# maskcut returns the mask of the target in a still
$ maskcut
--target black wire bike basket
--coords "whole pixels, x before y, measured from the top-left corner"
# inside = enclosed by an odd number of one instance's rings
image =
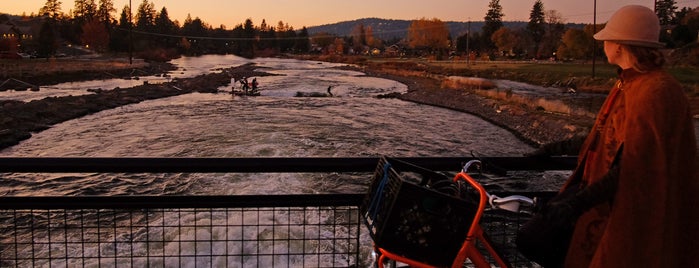
[[[438,266],[450,265],[462,245],[477,210],[477,202],[456,197],[458,190],[437,185],[453,185],[450,177],[403,161],[383,156],[377,165],[370,188],[363,201],[361,211],[375,245],[401,255],[408,256],[412,259]]]

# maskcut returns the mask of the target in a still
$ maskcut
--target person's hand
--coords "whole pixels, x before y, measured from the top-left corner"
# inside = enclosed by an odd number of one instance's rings
[[[578,218],[582,213],[581,209],[576,204],[574,198],[569,198],[569,199],[553,201],[547,204],[543,211],[543,216],[549,221],[558,226],[566,226],[573,227],[575,224]]]

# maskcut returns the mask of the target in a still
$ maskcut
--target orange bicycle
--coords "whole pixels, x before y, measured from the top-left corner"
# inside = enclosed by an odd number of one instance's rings
[[[481,226],[480,221],[486,208],[518,212],[521,204],[533,205],[534,201],[528,197],[517,195],[502,197],[488,194],[483,186],[479,183],[467,172],[472,165],[481,166],[480,160],[470,160],[452,179],[446,178],[446,184],[444,175],[395,159],[384,157],[379,164],[368,196],[365,200],[366,211],[364,215],[374,241],[378,267],[383,268],[385,263],[389,260],[406,264],[412,267],[462,267],[468,260],[476,267],[492,267],[484,252],[500,267],[511,267],[510,263],[497,252]],[[415,173],[421,178],[419,184],[406,178]],[[436,191],[445,185],[456,185],[447,190]],[[457,193],[458,197],[454,197],[452,193]]]

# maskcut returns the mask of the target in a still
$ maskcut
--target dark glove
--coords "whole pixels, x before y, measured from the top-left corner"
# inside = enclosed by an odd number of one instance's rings
[[[541,146],[535,151],[530,153],[526,153],[525,156],[532,157],[543,157],[563,155],[578,155],[580,148],[585,140],[586,136],[577,135],[568,139],[550,143],[545,144]]]
[[[585,210],[583,205],[575,195],[573,197],[565,199],[552,201],[547,204],[543,211],[543,215],[547,221],[551,222],[555,226],[563,226],[572,227],[576,222],[578,218]]]
[[[562,225],[574,225],[580,215],[592,208],[602,203],[611,201],[616,193],[618,183],[619,171],[618,165],[614,165],[603,178],[587,186],[570,197],[550,201],[545,207],[543,211],[543,215],[552,222]]]

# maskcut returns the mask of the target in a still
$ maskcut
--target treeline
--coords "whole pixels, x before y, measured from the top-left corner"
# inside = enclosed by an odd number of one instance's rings
[[[297,30],[281,21],[271,26],[264,19],[258,27],[249,19],[231,29],[221,26],[214,28],[197,17],[193,19],[189,15],[182,24],[169,18],[166,6],[157,11],[153,3],[143,0],[136,9],[132,19],[129,5],[124,6],[118,18],[112,0],[76,0],[71,14],[62,13],[60,0],[47,0],[39,12],[45,18],[38,38],[31,40],[20,40],[24,49],[32,49],[42,56],[52,56],[63,41],[70,44],[81,44],[100,52],[134,52],[139,57],[154,60],[166,60],[177,55],[195,55],[217,53],[230,53],[247,57],[266,56],[283,53],[363,54],[397,56],[425,56],[440,59],[456,56],[472,59],[513,58],[520,59],[589,59],[594,55],[603,56],[601,43],[593,41],[592,35],[603,28],[603,24],[586,26],[582,28],[568,28],[562,15],[554,10],[545,10],[542,0],[535,0],[525,28],[505,28],[502,19],[504,15],[500,0],[491,0],[481,28],[456,36],[451,36],[446,23],[436,18],[428,19],[424,18],[412,21],[404,38],[380,40],[372,27],[358,24],[347,37],[325,32],[315,33],[310,37],[306,28]],[[699,49],[696,44],[699,27],[699,9],[677,8],[675,0],[656,0],[656,12],[662,25],[661,41],[667,43],[669,48],[689,47],[699,59]]]
[[[48,0],[39,12],[44,19],[38,38],[31,40],[18,40],[26,50],[35,50],[40,57],[53,56],[63,42],[70,44],[80,44],[100,52],[132,52],[147,59],[156,60],[166,60],[179,54],[194,55],[217,53],[223,54],[227,53],[250,57],[309,50],[310,46],[308,34],[305,27],[298,31],[281,21],[274,26],[268,25],[264,20],[258,27],[249,19],[231,29],[226,29],[224,25],[215,28],[198,18],[192,18],[190,14],[182,24],[170,18],[166,6],[157,11],[153,3],[143,0],[132,15],[129,5],[124,6],[118,18],[113,17],[116,13],[112,0],[76,0],[71,14],[66,14],[61,11],[61,3],[57,0]]]
[[[446,57],[446,51],[452,51],[448,56],[459,55],[473,59],[482,59],[487,60],[497,58],[529,59],[590,60],[594,55],[603,56],[602,43],[594,40],[593,35],[604,27],[604,24],[593,25],[589,24],[581,28],[568,28],[561,14],[554,10],[546,10],[541,0],[535,1],[530,12],[530,19],[524,28],[505,28],[502,20],[504,13],[498,0],[491,0],[480,32],[467,33],[452,39],[446,30],[447,24],[437,19],[420,19],[411,23],[405,43],[414,53],[426,54],[438,59]],[[656,0],[656,11],[662,26],[660,41],[667,44],[667,48],[687,50],[690,57],[685,61],[692,64],[699,64],[699,49],[696,44],[699,28],[699,9],[682,8],[678,9],[674,0]]]

